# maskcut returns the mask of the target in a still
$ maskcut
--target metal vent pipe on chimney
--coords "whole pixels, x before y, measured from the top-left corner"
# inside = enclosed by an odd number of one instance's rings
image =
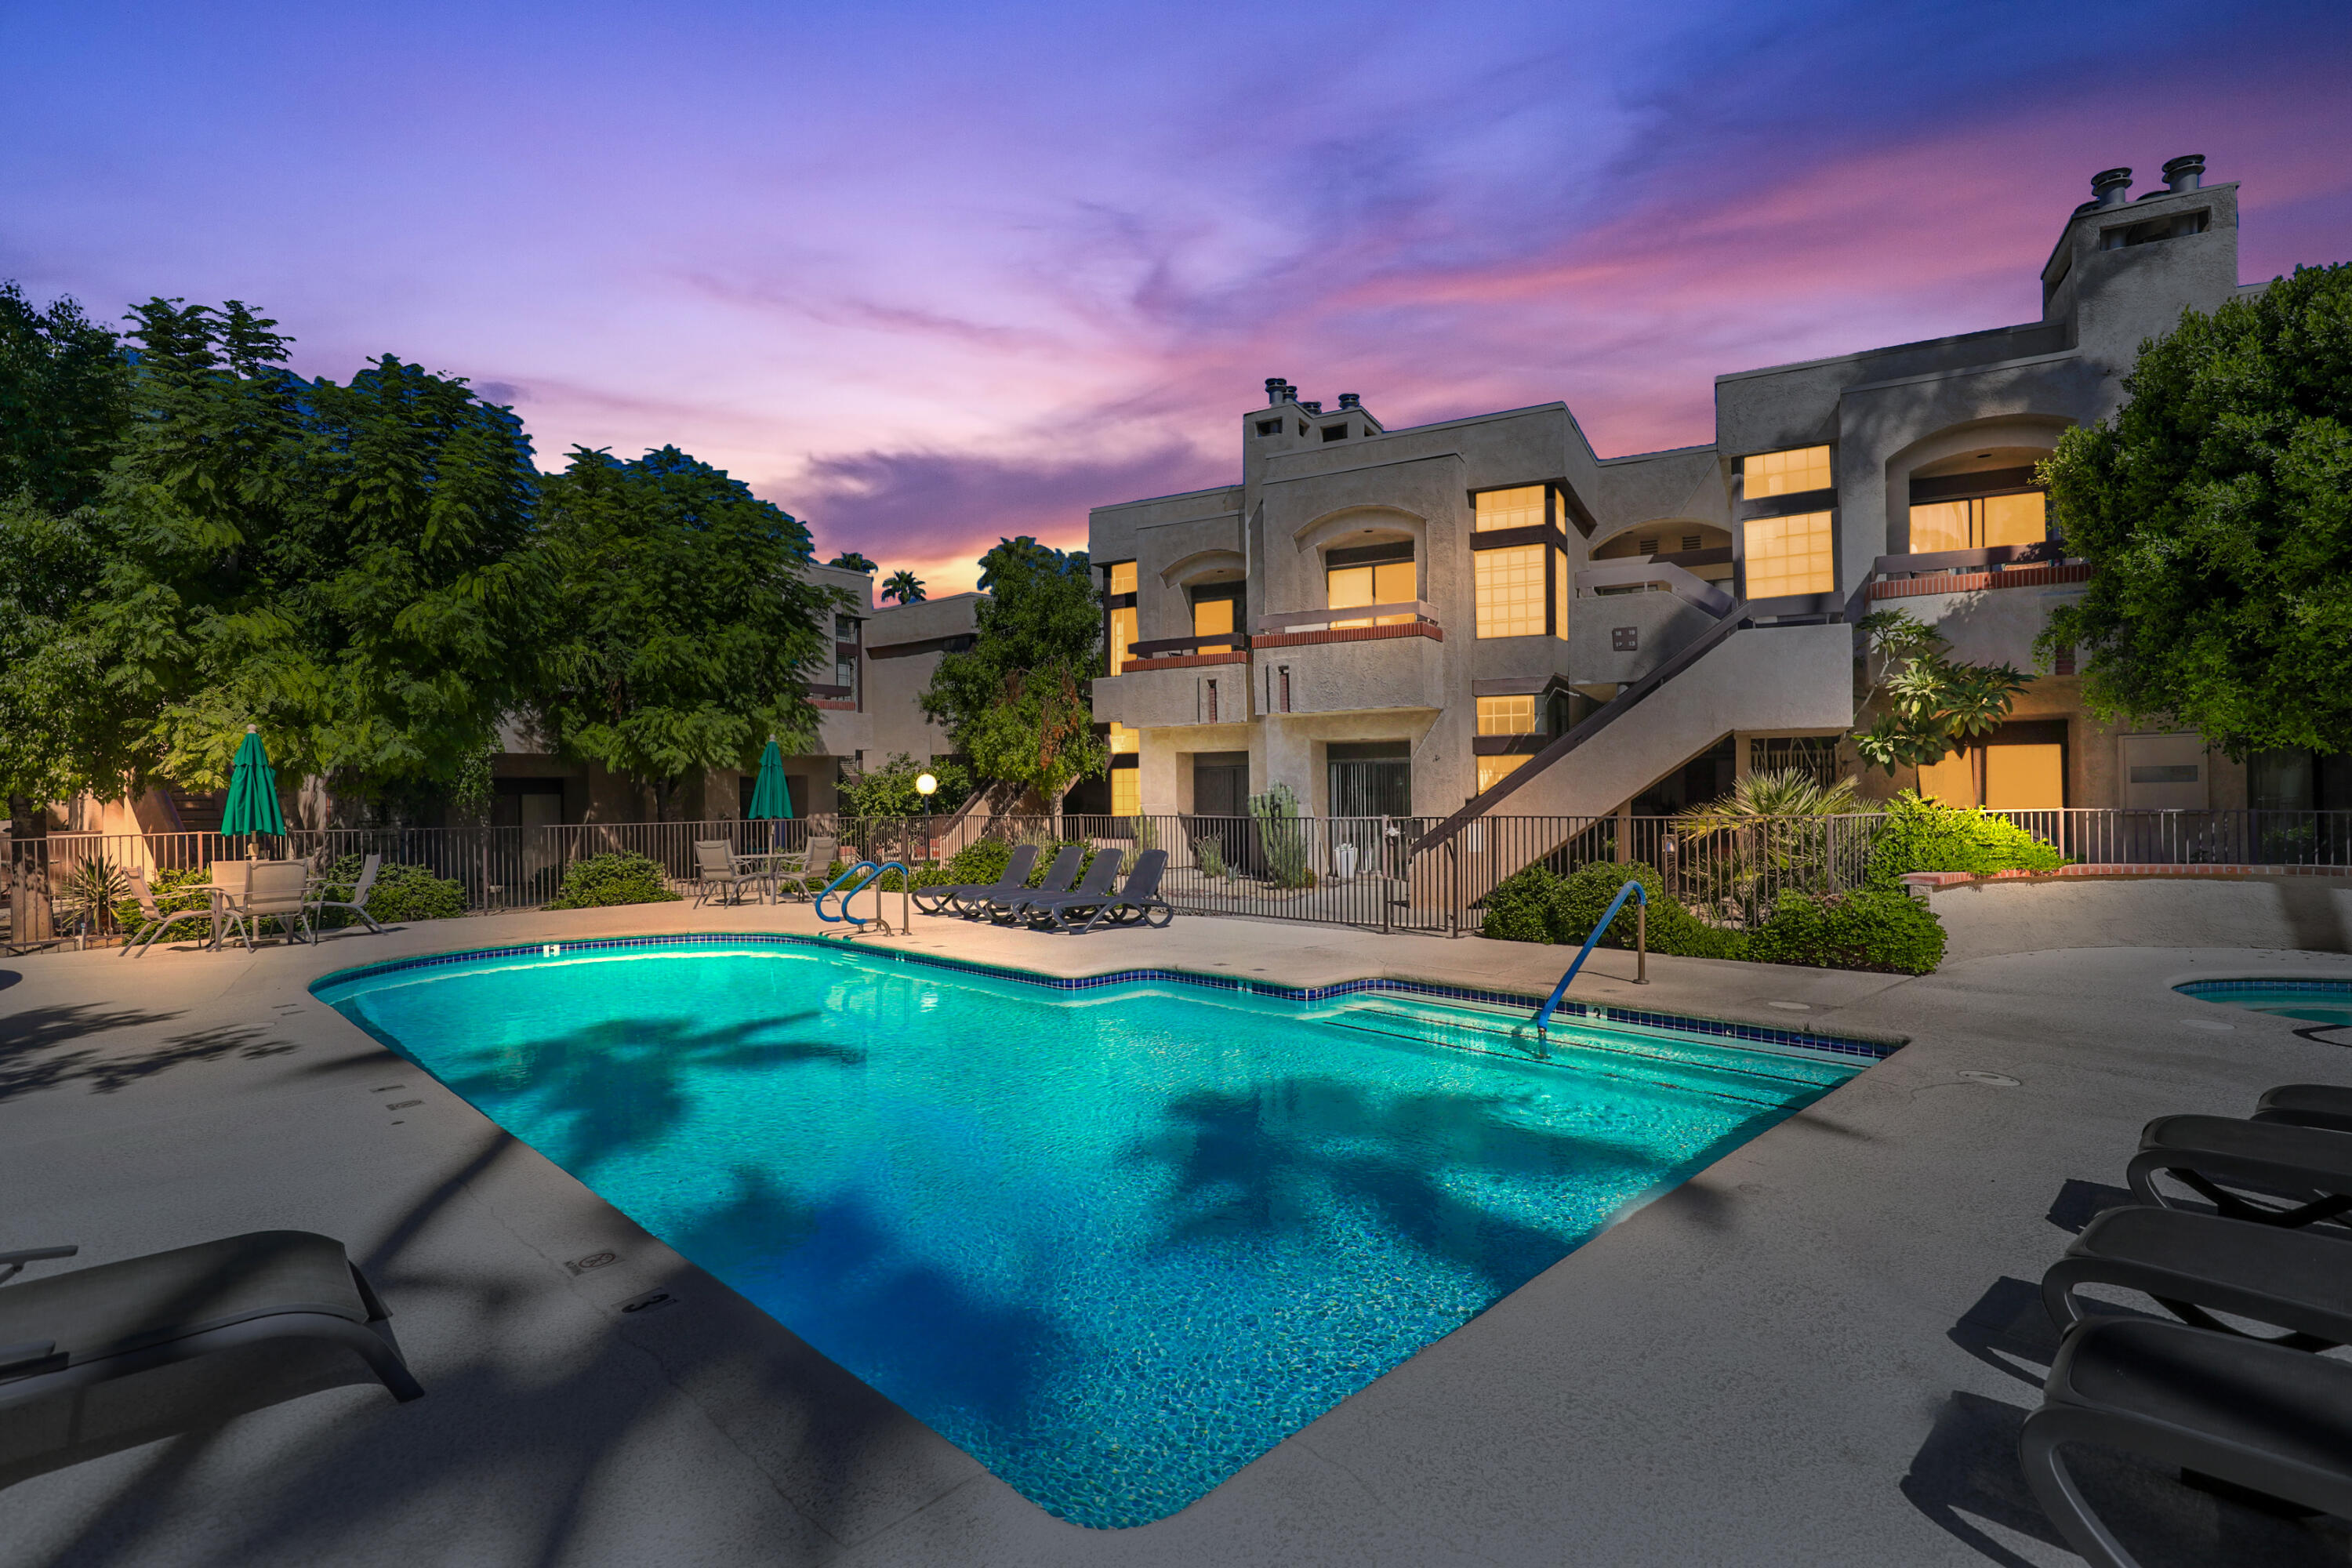
[[[2170,191],[2176,194],[2196,191],[2200,188],[2205,160],[2203,154],[2188,154],[2168,160],[2162,166],[2162,172]]]
[[[2127,199],[2127,194],[2132,182],[2132,171],[2126,166],[2102,171],[2093,176],[2091,181],[2095,206],[2109,207],[2123,205]]]
[[[1269,406],[1276,406],[1284,402],[1286,384],[1286,379],[1280,376],[1265,378],[1264,385],[1267,395]]]
[[[1342,411],[1360,408],[1360,395],[1353,393],[1339,394],[1338,407]]]

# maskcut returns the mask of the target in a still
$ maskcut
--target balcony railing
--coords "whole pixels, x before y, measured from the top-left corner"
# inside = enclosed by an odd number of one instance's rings
[[[1426,601],[1414,601],[1289,612],[1261,616],[1255,625],[1261,635],[1282,636],[1371,626],[1383,619],[1398,625],[1405,620],[1437,625],[1435,607]]]

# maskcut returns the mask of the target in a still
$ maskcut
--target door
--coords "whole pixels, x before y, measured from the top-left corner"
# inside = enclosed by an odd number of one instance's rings
[[[1213,872],[1223,868],[1248,873],[1255,868],[1255,838],[1245,819],[1248,815],[1248,752],[1194,753],[1192,760],[1192,816],[1185,821],[1186,837],[1202,868]]]

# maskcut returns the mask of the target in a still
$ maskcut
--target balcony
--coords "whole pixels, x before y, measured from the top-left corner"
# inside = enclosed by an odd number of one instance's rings
[[[1272,712],[1294,714],[1442,709],[1445,701],[1441,666],[1444,633],[1428,603],[1417,601],[1272,615],[1261,619],[1252,643],[1258,700]]]

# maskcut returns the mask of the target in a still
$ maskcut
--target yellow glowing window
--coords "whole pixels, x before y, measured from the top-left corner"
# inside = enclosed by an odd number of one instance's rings
[[[1412,560],[1327,569],[1328,606],[1336,610],[1377,605],[1412,603],[1416,597],[1415,566]],[[1410,624],[1415,617],[1411,613],[1378,616],[1378,625]],[[1334,630],[1377,624],[1370,618],[1331,622]]]
[[[1108,751],[1114,755],[1137,753],[1139,749],[1139,731],[1113,721],[1108,739]]]
[[[1528,759],[1524,755],[1484,756],[1476,759],[1476,787],[1478,793],[1483,794],[1504,777],[1523,765]]]
[[[2061,809],[2064,804],[2063,748],[2055,743],[1989,745],[1984,750],[1984,805],[1990,809],[2025,810]]]
[[[1546,486],[1538,485],[1481,492],[1475,496],[1475,531],[1539,526],[1546,522],[1545,510]]]
[[[1911,552],[1921,553],[1951,550],[2038,543],[2047,538],[2045,496],[2040,491],[1912,506],[1909,510]]]
[[[1975,771],[1970,751],[1965,748],[1950,753],[1938,762],[1920,767],[1918,771],[1918,793],[1948,805],[1973,806],[1979,804],[1976,797]]]
[[[1141,815],[1139,782],[1140,768],[1113,768],[1110,773],[1112,815],[1123,816]]]
[[[1196,637],[1229,633],[1234,629],[1235,601],[1230,598],[1195,599],[1192,607],[1192,632]]]
[[[1815,512],[1779,518],[1749,519],[1743,525],[1746,541],[1747,595],[1750,601],[1834,591],[1835,574],[1832,545],[1832,513]]]
[[[1476,698],[1477,733],[1482,736],[1530,734],[1536,732],[1537,698],[1529,695]]]
[[[1108,571],[1108,593],[1115,595],[1138,593],[1137,563],[1131,561],[1111,564]]]
[[[1554,626],[1556,636],[1562,640],[1569,639],[1570,630],[1570,575],[1566,556],[1559,552],[1553,552],[1554,600]]]
[[[1118,675],[1130,656],[1128,650],[1138,638],[1138,612],[1134,606],[1124,606],[1109,611],[1109,643],[1108,663],[1109,675]]]
[[[1743,494],[1748,500],[1829,489],[1832,485],[1830,447],[1822,446],[1750,456],[1743,459]]]
[[[1547,546],[1526,545],[1475,552],[1476,637],[1484,638],[1542,635],[1547,631],[1545,563]]]

